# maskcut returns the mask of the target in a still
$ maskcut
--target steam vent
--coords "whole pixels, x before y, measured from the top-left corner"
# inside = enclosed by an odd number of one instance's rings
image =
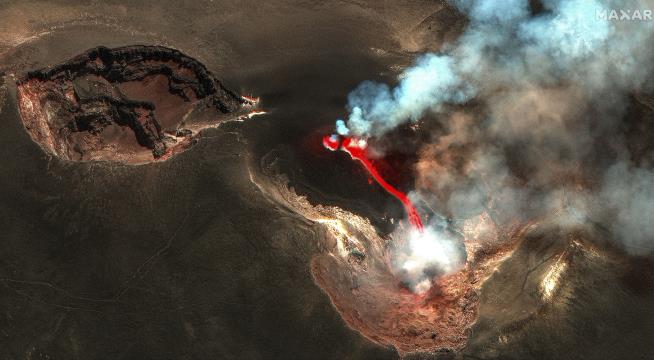
[[[131,164],[141,164],[164,160],[192,146],[195,142],[194,137],[203,129],[216,126],[225,121],[241,119],[254,107],[255,101],[241,97],[226,88],[199,62],[176,50],[158,46],[129,46],[111,49],[104,47],[94,48],[64,63],[52,67],[28,72],[18,83],[18,98],[22,121],[31,138],[48,153],[67,160],[80,161],[100,160]]]

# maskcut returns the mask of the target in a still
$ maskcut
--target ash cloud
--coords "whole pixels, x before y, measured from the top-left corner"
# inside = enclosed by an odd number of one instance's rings
[[[591,221],[605,224],[616,241],[633,254],[648,254],[654,246],[654,186],[653,155],[649,144],[642,144],[639,155],[629,152],[635,140],[625,133],[624,118],[635,94],[650,94],[654,60],[651,44],[654,39],[654,21],[612,21],[599,18],[598,12],[614,9],[654,9],[654,4],[642,1],[603,1],[543,0],[537,12],[524,0],[490,1],[461,0],[450,3],[470,20],[468,27],[455,43],[445,45],[438,54],[424,54],[401,75],[396,86],[364,81],[348,98],[349,117],[338,122],[337,130],[340,134],[367,137],[381,137],[402,125],[428,118],[440,124],[430,133],[431,140],[421,148],[417,165],[416,195],[448,218],[466,220],[487,210],[499,227],[517,219],[553,218],[564,226],[584,224]]]
[[[612,213],[612,220],[608,224],[611,230],[625,242],[627,251],[633,254],[638,254],[651,252],[654,239],[654,224],[652,220],[654,212],[654,172],[652,168],[635,167],[624,162],[620,162],[612,166],[605,175],[600,195],[602,199]]]

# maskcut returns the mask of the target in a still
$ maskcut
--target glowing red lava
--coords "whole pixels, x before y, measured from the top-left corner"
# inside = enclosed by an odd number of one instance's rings
[[[359,161],[378,184],[383,187],[386,191],[398,199],[403,205],[408,216],[409,221],[413,227],[423,233],[423,226],[422,221],[415,207],[407,195],[394,187],[385,180],[377,170],[374,165],[367,156],[367,144],[364,139],[349,137],[344,137],[334,134],[332,135],[327,135],[323,137],[323,144],[328,150],[335,151],[340,149],[346,152],[355,160]]]
[[[530,224],[509,225],[505,230],[499,228],[487,213],[468,220],[464,226],[464,245],[467,256],[465,265],[458,271],[431,279],[432,288],[423,294],[414,294],[398,282],[397,274],[391,267],[392,250],[386,246],[388,240],[397,241],[396,246],[402,246],[408,243],[410,234],[423,231],[422,221],[414,206],[405,194],[386,182],[368,157],[369,151],[365,139],[335,135],[323,136],[323,146],[332,151],[342,150],[361,163],[372,177],[387,191],[403,203],[412,228],[402,230],[390,238],[380,238],[370,223],[352,214],[345,212],[328,211],[324,215],[337,218],[325,220],[317,215],[318,221],[329,225],[328,229],[332,236],[327,238],[337,251],[318,255],[312,259],[312,273],[316,282],[328,295],[333,304],[347,324],[375,343],[396,348],[402,357],[406,354],[416,352],[446,352],[459,351],[465,347],[478,317],[481,288],[490,277],[498,271],[498,267],[509,256],[531,228]]]

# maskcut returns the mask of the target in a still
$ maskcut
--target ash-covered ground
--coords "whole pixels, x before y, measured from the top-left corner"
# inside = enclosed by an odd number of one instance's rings
[[[654,260],[646,249],[633,256],[617,245],[607,224],[571,228],[543,220],[522,231],[510,256],[492,270],[478,294],[477,320],[465,334],[464,347],[411,353],[412,335],[417,349],[430,349],[428,342],[441,340],[430,328],[396,330],[368,306],[361,325],[338,302],[362,307],[347,300],[352,289],[337,277],[315,278],[320,270],[357,275],[359,263],[334,261],[335,239],[321,216],[334,214],[330,207],[342,208],[347,219],[370,219],[370,237],[387,238],[404,215],[401,205],[372,183],[360,167],[342,154],[325,153],[320,144],[321,136],[332,131],[334,118],[344,117],[347,94],[364,79],[394,83],[398,74],[422,52],[436,50],[459,35],[468,22],[438,1],[416,1],[409,5],[388,1],[99,1],[0,1],[0,150],[4,155],[0,181],[0,305],[0,359],[396,359],[401,356],[419,359],[461,358],[480,359],[596,359],[649,358],[654,352],[649,336],[654,332]],[[198,132],[195,145],[165,161],[134,166],[108,161],[70,161],[47,152],[34,142],[21,122],[16,83],[26,72],[57,65],[100,45],[111,48],[135,45],[160,46],[176,49],[202,64],[233,93],[258,97],[268,114]],[[633,98],[623,130],[634,138],[635,151],[647,154],[653,112],[650,97],[637,95]],[[414,153],[388,157],[388,179],[408,191],[414,180],[410,169]]]

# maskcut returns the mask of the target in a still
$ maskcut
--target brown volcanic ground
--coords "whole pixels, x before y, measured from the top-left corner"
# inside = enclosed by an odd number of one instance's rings
[[[503,236],[504,240],[476,238],[471,233],[464,242],[468,256],[466,266],[456,273],[435,279],[432,289],[424,295],[418,295],[401,286],[392,271],[388,261],[389,255],[384,248],[382,240],[374,236],[359,238],[366,242],[363,248],[368,250],[364,259],[359,261],[344,261],[335,256],[319,256],[314,259],[312,270],[316,280],[328,294],[347,323],[370,339],[383,345],[392,345],[402,354],[410,353],[459,351],[465,347],[478,316],[480,289],[523,238],[526,229],[519,229]],[[392,241],[402,241],[396,238]]]
[[[287,205],[298,197],[279,198],[278,184],[269,183],[274,174],[284,173],[297,194],[307,194],[311,208],[324,203],[368,218],[383,236],[393,226],[386,219],[402,217],[402,209],[380,189],[370,186],[362,170],[348,159],[324,153],[317,142],[306,143],[307,134],[319,128],[331,129],[334,117],[343,116],[343,104],[349,90],[363,79],[393,80],[396,71],[411,62],[413,51],[432,48],[441,38],[429,32],[435,29],[446,38],[442,3],[428,0],[404,4],[382,1],[192,1],[113,1],[99,2],[26,0],[0,2],[0,64],[3,76],[0,91],[0,150],[5,156],[0,174],[0,239],[3,249],[0,255],[0,359],[60,358],[65,359],[399,359],[391,344],[407,350],[413,340],[426,345],[431,341],[431,327],[418,327],[418,336],[390,331],[391,323],[375,323],[375,293],[358,297],[370,302],[351,302],[347,277],[366,271],[349,251],[341,258],[334,230]],[[235,92],[260,96],[269,115],[200,132],[197,144],[167,161],[129,167],[117,162],[69,161],[50,156],[26,132],[20,117],[16,80],[29,71],[63,63],[99,45],[115,48],[148,43],[177,49],[205,65]],[[466,334],[466,346],[458,351],[406,353],[405,358],[436,359],[599,359],[643,358],[654,352],[648,336],[654,332],[654,283],[651,257],[629,258],[614,249],[600,249],[594,244],[608,235],[600,227],[572,232],[551,227],[544,219],[516,239],[517,247],[478,288],[477,320]],[[649,100],[634,103],[634,134],[647,138],[640,119],[653,117]],[[391,308],[384,308],[399,319],[418,316]],[[147,86],[162,89],[159,79]],[[275,173],[261,171],[273,163]],[[353,318],[361,310],[366,322]],[[149,148],[142,154],[155,158]]]

